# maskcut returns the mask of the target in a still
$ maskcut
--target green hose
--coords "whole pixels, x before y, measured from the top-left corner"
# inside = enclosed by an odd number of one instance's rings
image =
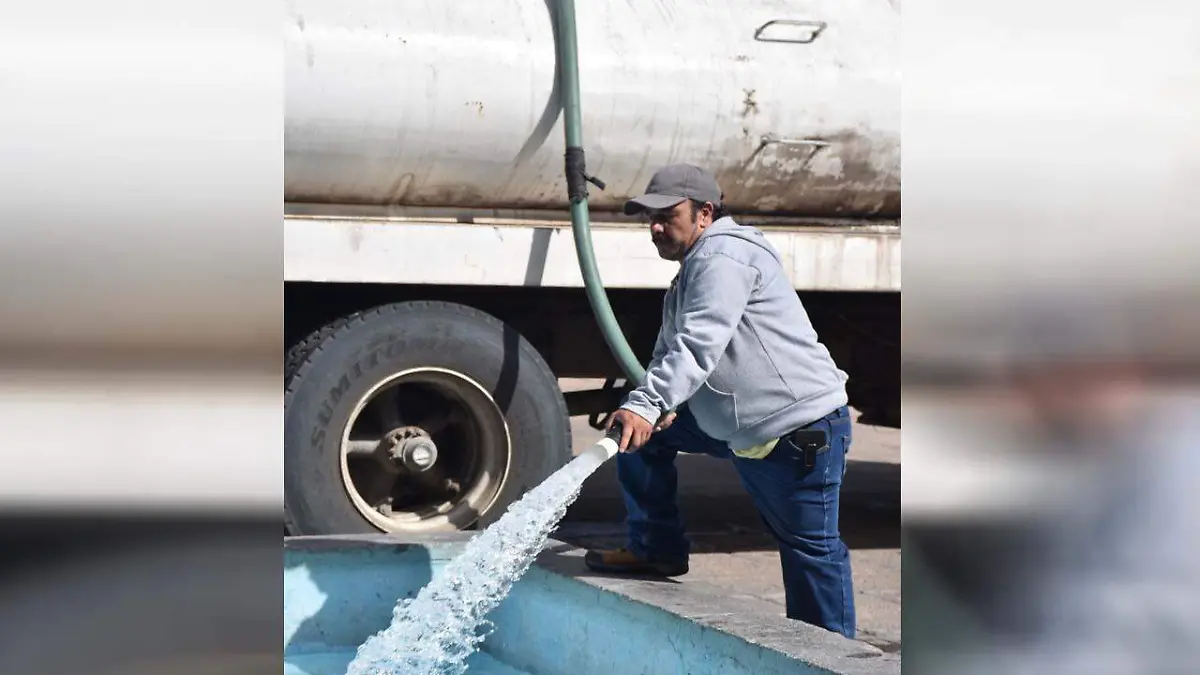
[[[558,0],[558,54],[563,100],[566,153],[566,174],[571,205],[571,217],[575,245],[588,299],[605,340],[632,385],[637,386],[644,379],[645,372],[629,345],[613,313],[597,268],[591,238],[586,183],[590,181],[603,189],[604,183],[586,174],[583,148],[575,9],[573,0]]]

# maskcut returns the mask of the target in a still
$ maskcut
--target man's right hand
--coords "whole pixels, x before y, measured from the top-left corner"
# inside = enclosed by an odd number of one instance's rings
[[[606,433],[611,430],[613,426],[619,424],[621,428],[621,437],[619,443],[619,452],[633,452],[640,448],[647,441],[654,430],[654,426],[641,416],[626,409],[618,409],[611,414],[605,429]]]

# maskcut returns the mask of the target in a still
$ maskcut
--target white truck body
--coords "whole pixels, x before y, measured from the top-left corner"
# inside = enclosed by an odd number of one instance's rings
[[[563,221],[477,220],[470,225],[429,218],[289,216],[285,222],[285,279],[291,281],[500,286],[584,287],[569,223]],[[784,258],[785,269],[797,289],[820,291],[900,291],[900,235],[897,227],[885,225],[850,228],[811,227],[771,228],[766,236]],[[606,287],[638,289],[666,288],[679,267],[658,257],[643,227],[600,224],[591,230],[597,264]]]

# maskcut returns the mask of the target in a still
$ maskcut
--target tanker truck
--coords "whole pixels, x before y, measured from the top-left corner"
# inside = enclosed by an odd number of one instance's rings
[[[286,22],[285,232],[285,519],[289,533],[426,532],[484,526],[571,457],[570,416],[585,416],[598,427],[630,386],[589,305],[572,230],[564,157],[561,28],[553,0],[455,0],[450,2],[290,0]],[[624,201],[642,191],[657,167],[680,161],[704,166],[717,176],[733,217],[767,232],[821,337],[848,378],[851,406],[876,423],[899,425],[900,212],[899,9],[887,0],[658,0],[634,3],[587,0],[575,9],[579,103],[589,176],[590,237],[595,264],[620,329],[639,362],[648,363],[659,325],[662,297],[678,266],[658,258],[645,227],[620,213]],[[565,377],[604,381],[604,386],[564,394],[558,383]]]

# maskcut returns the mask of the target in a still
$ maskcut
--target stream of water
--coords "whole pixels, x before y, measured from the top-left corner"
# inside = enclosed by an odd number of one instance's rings
[[[459,675],[466,671],[468,659],[491,630],[484,617],[506,597],[514,583],[522,576],[545,545],[550,533],[577,497],[584,482],[609,456],[601,446],[593,446],[579,455],[513,504],[501,518],[467,543],[463,552],[446,565],[414,598],[401,600],[395,608],[391,624],[361,645],[347,669],[347,675]]]

